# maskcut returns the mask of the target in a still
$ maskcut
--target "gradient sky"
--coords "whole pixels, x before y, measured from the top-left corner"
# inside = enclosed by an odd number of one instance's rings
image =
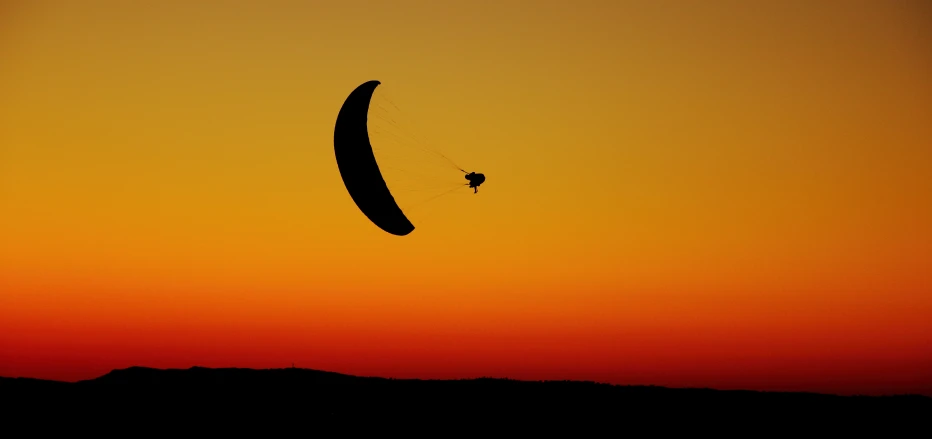
[[[135,365],[158,367],[305,367],[361,375],[431,378],[492,376],[522,379],[578,379],[618,383],[875,394],[932,392],[932,8],[927,1],[467,1],[80,1],[4,1],[0,10],[0,375],[76,380]],[[464,167],[489,177],[476,196],[469,189],[433,200],[410,215],[417,228],[409,237],[390,236],[370,223],[347,195],[333,157],[333,128],[339,107],[354,86],[379,79],[420,135]],[[412,170],[426,164],[410,152]]]

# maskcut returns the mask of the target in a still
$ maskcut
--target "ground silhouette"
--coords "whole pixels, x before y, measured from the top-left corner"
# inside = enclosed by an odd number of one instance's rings
[[[113,371],[97,378],[72,383],[25,378],[0,378],[0,398],[24,412],[39,412],[50,416],[75,413],[120,414],[121,418],[158,423],[191,422],[213,419],[263,420],[277,425],[301,423],[318,418],[330,418],[366,420],[472,422],[477,420],[503,422],[530,422],[539,427],[548,423],[581,420],[586,424],[633,425],[649,423],[655,428],[688,428],[690,432],[722,422],[735,427],[737,421],[787,427],[794,425],[847,427],[870,421],[892,422],[896,425],[932,418],[932,398],[919,395],[851,396],[805,393],[679,389],[650,386],[625,386],[576,381],[527,381],[488,378],[455,380],[430,380],[360,377],[331,372],[297,368],[267,369],[218,368],[160,369],[132,367]]]

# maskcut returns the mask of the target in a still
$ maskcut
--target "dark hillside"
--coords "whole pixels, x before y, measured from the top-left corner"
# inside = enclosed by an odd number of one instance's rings
[[[396,422],[471,422],[479,420],[546,423],[582,420],[590,424],[646,423],[665,428],[706,428],[721,422],[733,426],[748,422],[764,422],[774,426],[826,424],[849,428],[865,422],[912,422],[932,418],[932,398],[921,396],[852,397],[810,393],[788,393],[699,389],[677,389],[648,386],[625,386],[569,381],[536,382],[499,379],[441,380],[406,380],[353,376],[307,369],[211,369],[199,367],[167,370],[136,367],[113,371],[95,379],[71,383],[18,378],[0,378],[0,394],[5,402],[13,402],[26,412],[42,412],[47,414],[120,413],[133,419],[157,419],[162,424],[179,420],[225,419],[301,423],[313,418],[353,419],[363,422],[381,419]]]

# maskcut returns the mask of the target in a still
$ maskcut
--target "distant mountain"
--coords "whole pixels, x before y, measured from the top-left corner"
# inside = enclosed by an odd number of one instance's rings
[[[60,415],[82,413],[111,414],[122,413],[121,419],[157,421],[160,425],[185,419],[192,422],[223,418],[223,422],[264,420],[279,425],[301,424],[315,417],[363,421],[381,419],[396,422],[471,422],[475,421],[532,422],[539,427],[551,422],[582,421],[586,424],[649,424],[659,428],[704,428],[733,426],[740,422],[765,422],[772,426],[825,424],[848,428],[867,421],[918,422],[932,421],[932,398],[914,395],[888,396],[841,396],[825,394],[664,388],[652,386],[624,386],[575,381],[524,381],[505,379],[426,380],[359,377],[316,370],[293,368],[263,370],[232,368],[157,369],[134,367],[112,371],[95,379],[71,383],[25,378],[0,378],[0,399],[25,413]]]

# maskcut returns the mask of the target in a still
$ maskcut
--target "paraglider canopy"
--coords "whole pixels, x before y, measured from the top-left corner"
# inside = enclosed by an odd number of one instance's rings
[[[395,201],[384,180],[375,158],[369,138],[367,124],[369,106],[373,93],[380,82],[373,80],[358,86],[346,99],[337,117],[334,135],[334,149],[337,163],[344,185],[355,203],[368,219],[383,230],[394,235],[403,236],[412,232],[414,227]]]

